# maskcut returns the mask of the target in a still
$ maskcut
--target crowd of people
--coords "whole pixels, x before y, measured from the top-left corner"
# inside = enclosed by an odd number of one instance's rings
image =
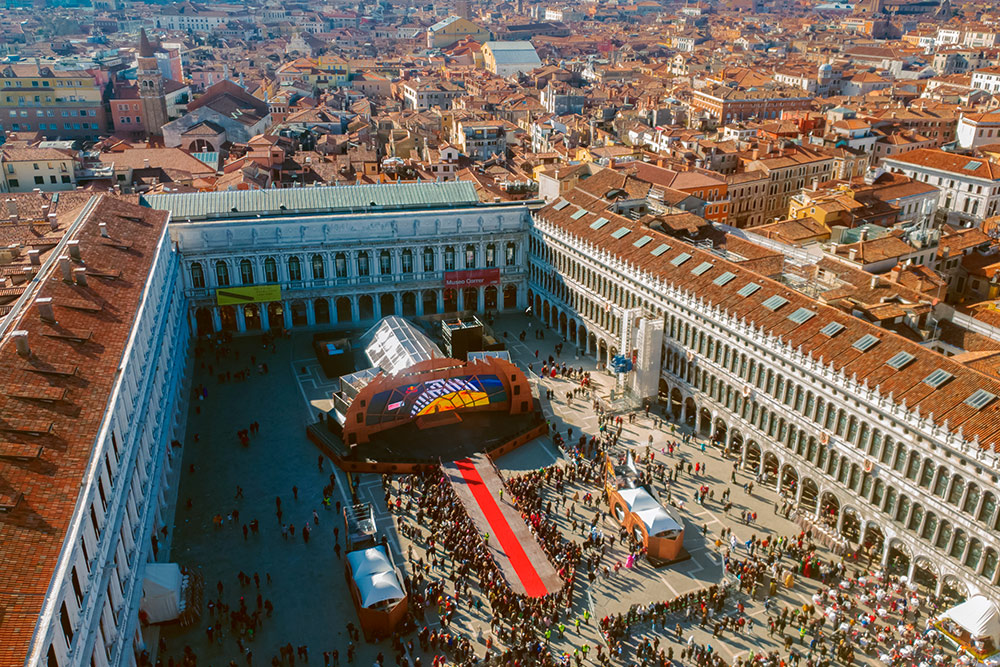
[[[404,578],[411,615],[390,639],[396,665],[421,667],[428,661],[417,654],[432,655],[430,665],[547,666],[590,663],[662,666],[677,664],[709,667],[822,667],[835,661],[850,665],[862,656],[894,666],[952,664],[941,650],[939,635],[919,622],[934,598],[920,598],[911,582],[880,572],[850,576],[846,561],[825,559],[808,529],[796,535],[777,536],[756,525],[757,515],[750,508],[740,510],[746,529],[758,532],[741,541],[726,527],[709,539],[722,557],[722,582],[661,602],[634,605],[626,612],[595,619],[580,601],[582,588],[625,569],[646,568],[642,543],[624,527],[606,534],[603,529],[607,497],[603,490],[603,474],[610,455],[621,466],[630,451],[642,484],[663,485],[666,502],[683,507],[678,478],[689,475],[694,501],[703,504],[716,500],[703,461],[680,456],[681,447],[699,459],[698,442],[686,432],[626,448],[624,430],[639,419],[642,411],[618,414],[593,401],[598,427],[593,435],[549,424],[565,460],[560,464],[505,478],[502,497],[516,508],[564,582],[559,592],[535,598],[516,592],[491,554],[489,539],[469,517],[442,471],[383,478],[386,502],[402,534],[424,548],[406,550],[410,574]],[[208,603],[208,642],[234,641],[248,667],[253,667],[253,640],[274,610],[265,592],[271,577],[238,573],[238,588],[218,584],[218,597]],[[550,357],[541,361],[542,376],[567,381],[566,401],[587,392],[591,374]],[[711,639],[725,641],[728,634],[766,636],[781,649],[751,650],[728,663]],[[353,664],[357,654],[358,629],[348,624],[349,646],[323,654],[325,665]],[[778,588],[793,585],[815,588],[811,601],[796,607],[779,604]],[[270,661],[274,666],[308,662],[308,648],[285,645]],[[187,646],[180,658],[159,663],[166,667],[197,667],[197,655]],[[457,623],[461,611],[474,610],[488,620],[481,626]],[[595,624],[602,641],[589,645],[580,626]],[[276,513],[283,535],[295,537],[293,524],[283,525],[281,501],[276,497]],[[238,511],[216,517],[215,526],[240,525]],[[764,599],[765,616],[751,616],[743,604]],[[228,341],[221,338],[212,349],[218,362],[229,354]],[[738,485],[723,492],[719,508],[728,512]],[[316,511],[300,526],[301,540],[308,542],[307,527],[320,523]],[[236,434],[245,446],[258,431],[256,423]],[[333,475],[320,496],[328,509],[336,481]],[[595,511],[582,520],[573,510],[579,501]],[[795,508],[788,500],[774,511],[787,517]],[[207,387],[193,389],[199,401],[207,398]],[[257,536],[259,524],[255,518],[249,524],[250,536]],[[441,626],[434,630],[428,612],[435,612]],[[379,652],[378,666],[392,662]],[[752,496],[752,480],[742,490]],[[574,486],[595,492],[574,492]]]

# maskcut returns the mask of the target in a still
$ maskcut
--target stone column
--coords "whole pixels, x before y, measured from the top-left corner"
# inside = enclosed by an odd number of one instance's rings
[[[282,302],[283,312],[283,317],[284,325],[285,329],[289,330],[292,328],[291,311],[289,303],[290,302],[284,301]]]
[[[360,317],[358,299],[356,295],[349,297],[351,305],[351,322],[356,323],[360,321]]]
[[[881,561],[881,568],[884,570],[888,566],[890,547],[890,541],[887,535],[884,539],[883,550]]]
[[[213,324],[215,332],[221,331],[222,328],[219,307],[216,306],[211,309]]]
[[[443,289],[436,289],[434,290],[436,297],[437,303],[437,307],[436,309],[438,314],[443,313],[444,304]]]
[[[502,283],[497,285],[497,301],[496,308],[497,312],[504,312],[506,305],[504,299],[504,292],[503,288],[504,286]]]
[[[316,325],[314,305],[314,301],[311,299],[306,299],[304,300],[306,307],[307,325],[311,327]]]
[[[261,327],[262,331],[268,331],[270,328],[268,309],[267,307],[270,303],[260,303],[260,311]]]
[[[234,306],[236,317],[237,330],[240,334],[246,332],[245,314],[242,306],[236,305],[238,306]]]

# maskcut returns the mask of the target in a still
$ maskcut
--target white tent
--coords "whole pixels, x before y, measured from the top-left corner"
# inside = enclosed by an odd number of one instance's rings
[[[146,613],[150,623],[157,623],[176,619],[180,614],[183,577],[179,565],[175,563],[148,563],[145,569],[143,585],[143,594],[140,604],[140,609]]]
[[[398,601],[403,599],[405,596],[393,571],[378,573],[372,576],[358,581],[363,606],[367,608],[373,607],[379,603],[390,600]]]
[[[649,535],[656,536],[662,533],[672,531],[679,531],[683,529],[661,506],[656,508],[641,511],[636,514],[643,522]]]
[[[1000,610],[995,603],[982,595],[974,595],[966,601],[950,609],[942,615],[942,619],[950,619],[968,632],[973,639],[982,639],[993,638],[995,646],[1000,644]]]
[[[362,550],[347,553],[347,557],[354,575],[355,579],[370,576],[383,572],[391,571],[392,567],[386,555],[379,548],[370,548]]]
[[[405,596],[397,575],[382,545],[348,553],[347,557],[351,568],[352,576],[360,594],[362,606],[368,608],[389,600],[402,600]]]
[[[643,487],[630,489],[623,489],[618,492],[627,505],[630,511],[638,513],[644,510],[659,508],[660,505]]]
[[[662,506],[655,498],[642,487],[631,489],[622,489],[619,493],[628,506],[629,510],[642,520],[649,535],[654,536],[670,531],[679,531],[684,529]]]

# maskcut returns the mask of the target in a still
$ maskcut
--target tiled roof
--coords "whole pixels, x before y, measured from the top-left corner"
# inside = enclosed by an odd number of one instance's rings
[[[932,413],[935,424],[942,425],[947,420],[950,431],[961,428],[965,439],[978,438],[981,446],[1000,451],[1000,401],[976,411],[963,402],[980,387],[1000,396],[1000,382],[945,357],[901,336],[813,300],[781,283],[762,276],[740,265],[603,209],[602,202],[577,189],[563,194],[564,199],[575,205],[556,210],[551,204],[539,210],[535,216],[583,240],[607,251],[620,260],[671,284],[704,298],[705,304],[723,309],[731,316],[754,324],[791,347],[823,360],[824,364],[871,387],[877,386],[884,397],[891,392],[896,403],[905,400],[909,410],[919,409],[925,417]],[[930,387],[921,381],[939,367],[955,376],[938,390]],[[916,360],[899,371],[884,363],[902,349],[913,354]],[[790,321],[787,316],[801,306],[816,311],[818,315],[801,324]],[[598,212],[611,221],[597,229],[590,227],[599,214],[590,213],[574,220],[571,216],[579,207]],[[865,335],[875,336],[880,343],[865,351],[854,348],[853,343]],[[787,305],[775,311],[762,306],[764,300],[776,295],[789,299]],[[830,322],[839,322],[845,327],[837,336],[829,337],[818,332]],[[750,282],[755,282],[763,286],[749,297],[741,297],[736,292]],[[654,236],[654,240],[642,248],[632,244],[639,231]],[[721,288],[712,282],[727,270],[738,276]],[[698,276],[690,270],[704,262],[712,263],[714,267]],[[676,267],[670,261],[682,253],[690,254],[692,259]],[[623,226],[634,231],[617,240],[611,233]],[[649,249],[659,247],[662,239],[671,249],[654,256]]]
[[[1000,180],[1000,165],[985,159],[966,156],[935,149],[917,149],[910,152],[890,157],[885,159],[886,163],[900,163],[917,167],[924,167],[952,173],[968,178],[976,178],[994,181]]]
[[[175,221],[233,217],[246,217],[258,213],[279,211],[281,207],[290,212],[329,212],[376,209],[382,210],[437,207],[474,206],[480,202],[473,186],[466,182],[450,182],[362,185],[278,189],[262,191],[238,191],[152,195],[144,198],[143,202],[154,208],[170,210]]]
[[[0,515],[0,665],[24,665],[34,627],[40,614],[91,455],[153,259],[153,252],[165,226],[167,214],[106,196],[99,199],[75,233],[86,268],[121,270],[121,279],[90,278],[86,287],[62,281],[57,264],[36,296],[52,298],[57,324],[43,322],[34,304],[21,313],[12,328],[27,331],[31,357],[20,357],[9,337],[0,346],[0,425],[7,427],[3,440],[41,448],[39,457],[16,461],[0,458],[0,495],[20,499],[16,508]],[[97,223],[105,222],[111,238],[129,239],[131,246],[127,251],[106,244]],[[49,335],[55,331],[90,332],[91,338],[83,343]],[[61,396],[55,401],[27,398],[40,392]],[[44,369],[76,369],[72,375],[45,374]],[[71,301],[95,305],[95,310],[67,306]],[[12,429],[26,424],[40,432],[33,434]]]

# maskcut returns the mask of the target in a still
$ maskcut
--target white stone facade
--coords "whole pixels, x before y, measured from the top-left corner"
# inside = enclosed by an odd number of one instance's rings
[[[117,382],[107,405],[101,430],[95,442],[78,500],[38,623],[26,664],[92,667],[136,665],[136,656],[143,643],[138,618],[146,562],[154,560],[152,537],[165,523],[171,472],[180,457],[168,444],[183,428],[182,393],[185,379],[189,336],[184,295],[179,278],[179,260],[164,229],[141,303],[120,366]]]
[[[367,325],[389,314],[414,317],[460,311],[484,312],[526,307],[526,242],[530,218],[526,205],[354,214],[337,214],[171,223],[171,234],[182,256],[183,278],[199,332],[226,329],[237,332],[295,327]],[[282,300],[236,307],[216,305],[216,288],[262,284],[281,285]],[[452,290],[445,287],[446,272],[499,268],[500,284]]]
[[[870,383],[834,371],[828,362],[805,355],[747,322],[740,321],[679,285],[667,284],[536,215],[531,234],[529,296],[537,315],[587,353],[603,361],[617,353],[622,311],[636,306],[665,320],[665,340],[659,397],[676,418],[742,454],[742,464],[766,471],[767,481],[796,499],[805,515],[833,518],[832,539],[852,538],[852,544],[881,541],[885,547],[873,557],[903,574],[915,575],[941,589],[946,584],[968,594],[983,592],[996,600],[1000,551],[997,477],[1000,461],[995,454],[934,423],[932,415],[918,416]]]

